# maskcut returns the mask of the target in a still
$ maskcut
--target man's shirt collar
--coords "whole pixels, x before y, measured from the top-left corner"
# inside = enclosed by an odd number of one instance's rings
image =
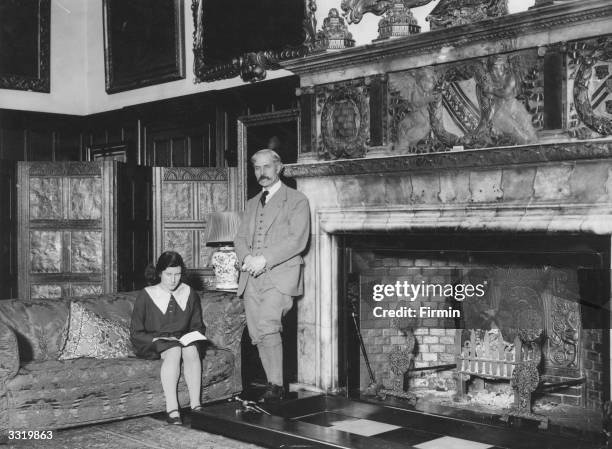
[[[269,191],[268,195],[266,199],[266,203],[270,201],[271,197],[279,190],[282,184],[280,180],[277,180],[274,184],[266,188],[262,189],[262,191],[267,190]]]

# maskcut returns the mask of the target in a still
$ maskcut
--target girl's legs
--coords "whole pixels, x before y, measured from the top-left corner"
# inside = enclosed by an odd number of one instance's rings
[[[164,392],[166,403],[166,408],[167,412],[173,410],[178,410],[179,406],[178,404],[177,391],[178,382],[180,374],[181,348],[179,347],[172,347],[161,353],[161,357],[163,361],[160,374],[162,386]],[[178,417],[179,415],[178,411],[169,415],[172,417]]]
[[[201,361],[197,347],[193,345],[182,348],[182,353],[184,368],[184,377],[188,388],[190,399],[190,405],[192,409],[200,405],[201,383],[201,376],[202,368]]]

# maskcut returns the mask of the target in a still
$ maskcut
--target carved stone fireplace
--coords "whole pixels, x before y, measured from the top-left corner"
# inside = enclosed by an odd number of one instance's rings
[[[426,235],[418,240],[421,248],[425,241],[456,241],[467,235],[478,244],[469,249],[476,252],[491,235],[503,235],[516,246],[505,249],[519,251],[521,237],[527,243],[522,246],[523,252],[529,253],[529,242],[551,240],[559,254],[578,265],[609,269],[609,239],[612,234],[612,141],[591,141],[422,155],[391,157],[294,165],[287,167],[287,173],[298,179],[298,188],[307,195],[311,203],[313,231],[310,250],[306,258],[306,290],[298,308],[299,382],[331,392],[346,388],[342,365],[344,354],[339,346],[342,303],[347,293],[342,283],[342,246],[349,234],[354,241],[372,242],[377,236],[399,249],[410,245],[410,235]],[[596,409],[609,397],[609,318],[606,311],[605,324],[594,330],[591,322],[579,330],[580,338],[574,370],[549,372],[548,380],[584,377],[583,385],[566,389],[555,398],[561,403]],[[453,362],[451,355],[455,347],[456,330],[430,327],[417,331],[417,368]],[[405,275],[410,264],[432,267],[443,264],[440,258],[416,257],[410,262],[405,254],[388,261],[383,256],[364,269],[392,276]],[[608,311],[609,285],[603,282],[604,290],[597,293],[599,310]],[[453,386],[451,372],[437,376],[438,383],[451,390]],[[548,266],[542,251],[534,247],[535,266]],[[414,388],[433,381],[426,376],[411,382]],[[587,259],[600,261],[594,263],[578,260],[586,254]],[[376,339],[365,345],[377,346]],[[432,244],[430,253],[440,247]],[[445,276],[443,268],[436,276]]]
[[[486,20],[475,16],[460,24],[450,21],[432,31],[403,38],[376,41],[364,47],[317,53],[282,64],[300,77],[300,139],[298,163],[288,166],[284,174],[297,179],[297,187],[311,200],[312,236],[305,266],[305,294],[298,307],[298,382],[330,392],[354,387],[346,375],[346,347],[342,342],[347,333],[346,302],[351,293],[347,275],[406,277],[429,268],[430,279],[456,281],[456,271],[486,268],[497,289],[484,310],[478,311],[492,319],[524,307],[524,319],[541,314],[542,356],[549,362],[540,373],[548,384],[572,381],[550,398],[562,404],[595,410],[610,397],[609,276],[612,227],[612,73],[612,4],[603,0],[566,1],[516,14],[500,13]],[[390,320],[371,323],[366,318],[372,306],[361,301],[361,327],[378,376],[389,390],[391,379],[382,372],[393,346],[414,347],[415,364],[421,368],[457,362],[462,340],[454,327],[415,326],[413,340]],[[584,319],[585,304],[594,299],[580,290],[589,283],[575,274],[584,268],[604,270],[594,304],[604,322],[597,327]],[[451,247],[465,240],[458,265],[434,255],[436,244],[423,248],[428,257],[414,257],[414,247],[445,238]],[[454,372],[424,372],[424,376],[412,379],[411,387],[424,386],[452,390]],[[495,260],[470,259],[492,234],[506,240],[505,252]],[[384,255],[385,246],[360,252],[346,242],[390,241],[389,246],[407,250],[392,257]],[[369,11],[360,1],[343,2],[348,22]],[[507,267],[504,262],[521,243],[524,250],[518,264]],[[509,382],[509,370],[488,367],[502,381]],[[533,253],[540,263],[528,263],[531,246],[549,249]],[[538,305],[533,311],[524,299],[535,291]],[[555,316],[581,317],[562,323]],[[531,370],[533,360],[527,359],[521,370]],[[546,251],[560,254],[556,260],[547,259]],[[363,365],[360,386],[368,382]],[[437,8],[444,15],[454,8]],[[499,357],[514,358],[510,350]],[[367,282],[357,282],[359,291]]]

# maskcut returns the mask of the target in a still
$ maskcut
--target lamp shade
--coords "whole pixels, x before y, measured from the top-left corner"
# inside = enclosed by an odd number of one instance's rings
[[[206,244],[208,246],[217,246],[225,244],[233,245],[233,241],[240,225],[241,216],[238,212],[232,211],[225,212],[215,212],[207,215],[208,229]]]

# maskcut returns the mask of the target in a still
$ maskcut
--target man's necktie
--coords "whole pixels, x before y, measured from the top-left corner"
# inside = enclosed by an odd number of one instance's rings
[[[262,207],[265,206],[267,197],[269,193],[269,191],[268,190],[264,190],[261,195],[260,200]]]
[[[176,303],[175,297],[171,294],[167,309],[167,313],[172,314],[176,313],[178,306],[177,301]]]

